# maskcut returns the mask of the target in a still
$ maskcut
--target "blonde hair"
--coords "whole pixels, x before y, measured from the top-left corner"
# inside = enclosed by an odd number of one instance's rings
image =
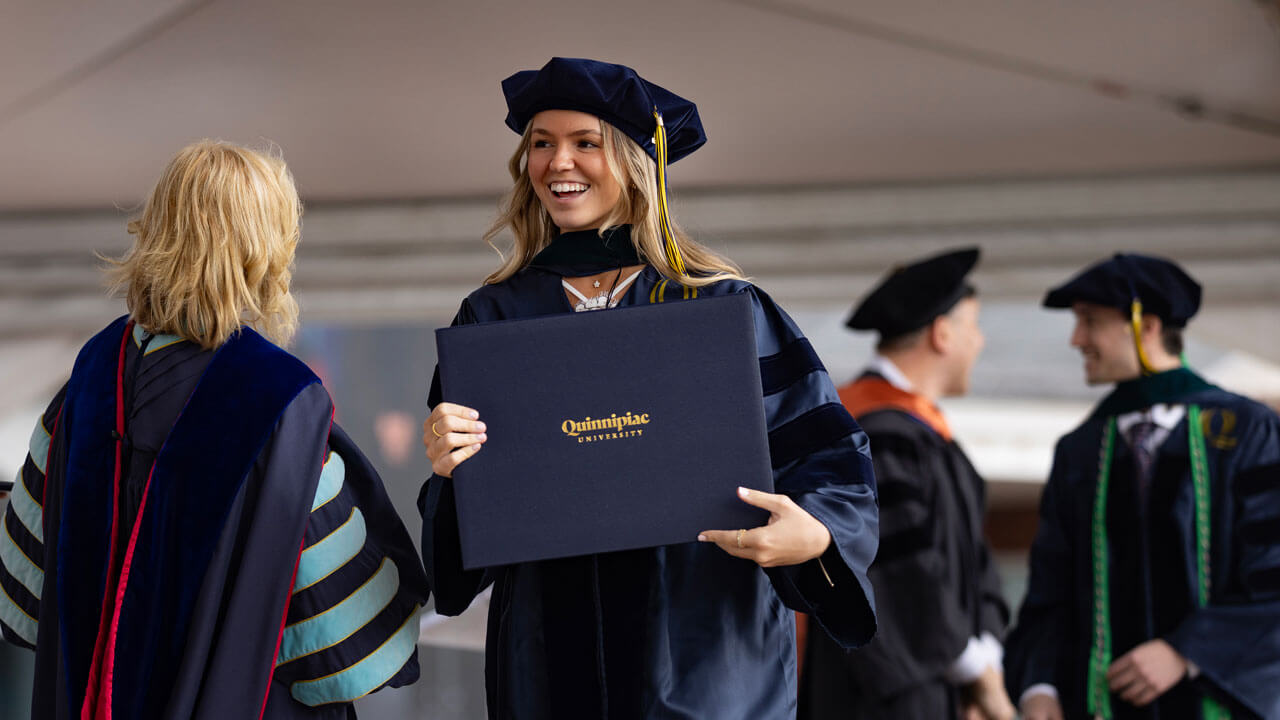
[[[656,164],[637,143],[605,121],[601,121],[602,140],[607,165],[623,192],[612,212],[604,220],[599,231],[622,224],[632,224],[632,240],[642,261],[654,267],[662,275],[690,287],[700,287],[725,279],[745,279],[740,270],[733,262],[693,240],[670,218],[670,227],[680,249],[688,275],[683,277],[671,264],[665,252],[665,241],[660,230]],[[484,235],[485,242],[503,255],[494,241],[503,230],[509,228],[515,238],[511,254],[503,256],[502,265],[485,279],[486,284],[502,282],[523,268],[555,238],[557,229],[534,191],[527,167],[532,122],[526,128],[517,149],[507,166],[515,185],[503,201],[498,218]]]
[[[124,294],[132,318],[150,332],[175,334],[211,350],[223,344],[245,323],[280,345],[288,344],[297,329],[298,306],[290,291],[294,253],[299,239],[301,206],[292,176],[280,157],[224,142],[203,140],[184,147],[168,164],[138,218],[128,223],[128,232],[136,237],[133,247],[120,259],[105,258],[109,285],[113,294]]]

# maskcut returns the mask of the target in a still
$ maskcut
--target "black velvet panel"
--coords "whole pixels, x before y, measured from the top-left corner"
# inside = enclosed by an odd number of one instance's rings
[[[602,650],[608,719],[615,720],[642,717],[650,644],[645,628],[650,612],[651,595],[657,586],[655,555],[647,549],[604,554],[595,557],[601,610]]]
[[[114,443],[111,435],[114,425],[116,374],[120,347],[127,320],[122,317],[89,341],[82,349],[69,382],[63,417],[68,446],[65,464],[65,479],[59,496],[45,507],[61,507],[60,528],[55,547],[57,554],[57,602],[69,706],[78,708],[82,705],[100,621],[112,531]]]
[[[600,622],[598,577],[592,556],[543,561],[538,564],[543,573],[547,594],[554,599],[542,602],[547,686],[546,690],[553,717],[606,717],[607,711],[603,673],[603,659],[598,630]]]
[[[1241,538],[1248,543],[1256,545],[1268,545],[1280,543],[1280,516],[1272,516],[1242,525],[1240,531]]]
[[[1243,471],[1237,477],[1234,484],[1234,489],[1237,496],[1246,497],[1271,490],[1280,489],[1280,463],[1272,463],[1263,465]]]
[[[1194,533],[1194,489],[1192,485],[1189,460],[1185,452],[1185,423],[1178,427],[1157,459],[1152,474],[1148,512],[1151,615],[1153,637],[1162,637],[1174,630],[1195,607],[1195,567],[1187,565]]]
[[[840,439],[858,431],[859,427],[840,403],[827,403],[813,409],[768,433],[772,467],[777,469],[831,444]],[[868,467],[862,478],[873,477],[873,471]]]
[[[1149,601],[1146,559],[1147,547],[1145,527],[1145,519],[1140,514],[1136,485],[1132,470],[1132,457],[1122,440],[1117,439],[1109,482],[1107,502],[1107,530],[1110,554],[1110,588],[1112,645],[1115,658],[1149,638],[1146,607]]]
[[[812,371],[826,370],[807,338],[802,337],[789,344],[781,352],[759,359],[762,382],[763,394],[767,396],[781,391],[794,384]]]

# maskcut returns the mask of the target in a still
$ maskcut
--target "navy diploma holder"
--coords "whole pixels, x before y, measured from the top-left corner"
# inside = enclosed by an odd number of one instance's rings
[[[699,531],[750,528],[764,524],[769,514],[738,499],[738,485],[772,492],[773,485],[750,296],[736,295],[445,328],[436,331],[443,400],[477,409],[489,438],[478,453],[454,469],[454,483],[463,562],[465,569],[695,541]]]

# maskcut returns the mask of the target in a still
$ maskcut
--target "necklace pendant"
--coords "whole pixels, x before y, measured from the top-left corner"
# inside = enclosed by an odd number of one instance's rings
[[[600,286],[600,281],[596,279],[593,283],[593,287],[595,288],[599,288]]]

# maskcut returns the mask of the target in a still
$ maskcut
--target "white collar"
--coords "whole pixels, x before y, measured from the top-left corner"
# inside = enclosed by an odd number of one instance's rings
[[[1122,433],[1127,433],[1132,426],[1140,421],[1146,421],[1151,422],[1165,431],[1172,431],[1182,420],[1185,415],[1185,406],[1178,404],[1168,404],[1160,403],[1145,409],[1123,414],[1117,417],[1117,428]]]
[[[913,384],[895,363],[887,357],[879,353],[875,353],[866,369],[877,373],[883,377],[895,388],[908,392],[914,392]]]

